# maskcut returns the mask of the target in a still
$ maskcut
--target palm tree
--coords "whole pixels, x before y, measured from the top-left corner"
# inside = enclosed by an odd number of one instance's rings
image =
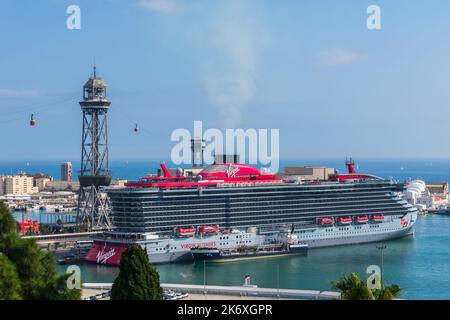
[[[394,284],[394,285],[384,287],[384,288],[377,290],[373,290],[374,294],[376,300],[391,300],[398,297],[401,294],[402,290],[399,286]]]
[[[354,272],[349,275],[344,275],[337,281],[332,283],[333,288],[341,291],[341,298],[347,300],[373,300],[374,298],[372,291],[366,285]]]
[[[368,288],[366,282],[361,280],[356,273],[352,273],[349,275],[343,275],[338,281],[332,282],[333,288],[341,291],[341,298],[347,300],[391,300],[399,296],[402,290],[398,285],[385,286],[381,289],[374,289],[372,290]]]

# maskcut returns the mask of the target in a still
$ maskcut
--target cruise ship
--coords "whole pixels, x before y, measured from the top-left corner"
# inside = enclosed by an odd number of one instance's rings
[[[283,178],[246,164],[227,163],[210,165],[195,176],[171,175],[165,165],[161,163],[162,175],[149,175],[119,188],[109,188],[107,192],[111,200],[113,229],[95,238],[85,260],[101,264],[119,264],[121,255],[129,245],[139,245],[146,249],[151,263],[165,263],[192,260],[191,248],[204,247],[231,250],[244,246],[252,247],[278,243],[282,238],[292,237],[311,248],[382,241],[412,235],[418,211],[401,198],[405,184],[371,175],[356,172],[353,162],[347,162],[348,172],[330,174],[326,180],[316,181]]]

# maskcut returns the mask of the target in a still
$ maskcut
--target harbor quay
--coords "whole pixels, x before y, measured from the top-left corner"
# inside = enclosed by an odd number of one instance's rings
[[[339,292],[330,291],[308,290],[273,288],[259,288],[253,285],[233,286],[203,285],[161,283],[161,288],[166,291],[184,292],[189,294],[186,300],[215,300],[258,299],[281,299],[336,300],[340,299],[341,296]],[[91,296],[99,295],[103,292],[108,291],[112,288],[112,283],[85,283],[82,285],[83,291],[83,298],[87,298]]]

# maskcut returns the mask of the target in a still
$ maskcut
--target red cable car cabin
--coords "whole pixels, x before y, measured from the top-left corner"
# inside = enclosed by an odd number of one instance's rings
[[[34,119],[34,114],[31,114],[30,122],[30,126],[35,126],[36,125],[36,121]]]

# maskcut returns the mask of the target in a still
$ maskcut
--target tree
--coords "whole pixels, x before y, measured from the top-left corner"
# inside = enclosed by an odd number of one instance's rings
[[[374,300],[373,294],[367,286],[355,273],[351,273],[350,275],[346,275],[342,276],[339,280],[333,283],[333,287],[341,291],[341,297],[346,300]]]
[[[133,245],[126,250],[121,256],[120,269],[119,274],[113,284],[111,294],[111,300],[161,300],[163,297],[163,292],[160,286],[160,280],[159,275],[155,268],[150,264],[147,252],[138,245]]]
[[[16,223],[12,216],[11,212],[9,210],[1,201],[0,203],[0,252],[4,252],[13,246],[16,241],[18,237],[16,233]]]
[[[4,255],[0,253],[0,300],[16,300],[20,299],[20,282],[16,270],[14,266]]]
[[[3,262],[12,278],[14,280],[14,270],[19,282],[19,286],[15,286],[20,294],[14,295],[10,298],[35,299],[53,299],[57,300],[66,299],[80,299],[82,293],[77,289],[68,289],[66,285],[66,279],[71,275],[58,275],[56,267],[56,260],[52,253],[41,249],[34,239],[23,239],[18,236],[15,230],[15,223],[11,213],[7,207],[2,203],[0,203],[0,253],[3,257]]]
[[[344,275],[337,281],[332,283],[333,288],[341,291],[341,297],[346,300],[391,300],[399,296],[402,290],[398,285],[385,286],[384,288],[380,289],[369,289],[366,282],[361,280],[356,273],[352,273],[349,275]]]
[[[374,290],[374,295],[376,300],[391,300],[398,297],[401,294],[402,290],[399,286],[394,284],[394,285],[384,287],[384,288],[378,290]]]

